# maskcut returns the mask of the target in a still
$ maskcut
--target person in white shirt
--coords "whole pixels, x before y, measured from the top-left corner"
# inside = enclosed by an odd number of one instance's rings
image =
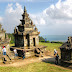
[[[6,55],[6,48],[7,47],[3,46],[3,50],[1,51],[3,51],[3,55]]]
[[[57,53],[56,49],[54,49],[54,55],[58,54]]]
[[[14,49],[15,58],[17,55],[17,51],[18,50]]]

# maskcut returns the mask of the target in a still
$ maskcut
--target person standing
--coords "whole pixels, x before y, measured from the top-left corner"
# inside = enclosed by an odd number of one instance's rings
[[[6,55],[6,48],[7,47],[3,46],[3,50],[1,51],[3,51],[3,55]]]
[[[17,55],[17,50],[15,48],[14,51],[15,56],[14,59]]]
[[[58,54],[57,53],[56,49],[54,49],[54,55]]]
[[[22,50],[22,55],[24,61],[25,56],[25,52],[26,51]]]
[[[5,59],[6,53],[6,47],[4,45],[2,51],[4,56],[2,58],[4,65],[7,60]]]
[[[47,41],[45,37],[45,43]]]
[[[58,64],[59,56],[57,52],[57,54],[55,58],[55,64],[59,65]]]

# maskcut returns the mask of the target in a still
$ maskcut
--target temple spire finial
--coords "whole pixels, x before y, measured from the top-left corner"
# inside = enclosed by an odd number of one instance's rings
[[[24,12],[26,12],[26,7],[24,5]]]

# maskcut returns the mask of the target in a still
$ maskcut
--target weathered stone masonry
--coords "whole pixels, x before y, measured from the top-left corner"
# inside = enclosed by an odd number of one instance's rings
[[[37,46],[39,44],[39,36],[38,35],[40,34],[40,32],[38,32],[38,29],[35,27],[35,25],[33,24],[32,20],[29,18],[29,14],[27,14],[26,8],[24,7],[24,13],[22,14],[22,20],[20,20],[21,21],[21,24],[17,26],[17,28],[15,27],[15,29],[14,29],[14,36],[15,36],[15,45],[16,47],[27,47],[27,46],[30,47],[30,46],[32,47],[32,46]],[[18,29],[17,29],[18,28]]]

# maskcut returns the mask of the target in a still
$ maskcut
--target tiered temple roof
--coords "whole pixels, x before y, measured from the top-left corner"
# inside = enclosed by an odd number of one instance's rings
[[[32,35],[33,34],[37,34],[37,35],[41,33],[39,32],[38,31],[38,30],[35,25],[34,25],[32,20],[30,18],[28,13],[27,12],[26,7],[24,7],[24,13],[22,15],[22,19],[20,20],[21,22],[21,24],[17,26],[18,28],[18,30],[15,26],[14,34],[23,35],[21,34],[25,35],[28,34]]]
[[[60,48],[71,49],[72,49],[72,37],[68,37],[68,41],[63,44]]]

